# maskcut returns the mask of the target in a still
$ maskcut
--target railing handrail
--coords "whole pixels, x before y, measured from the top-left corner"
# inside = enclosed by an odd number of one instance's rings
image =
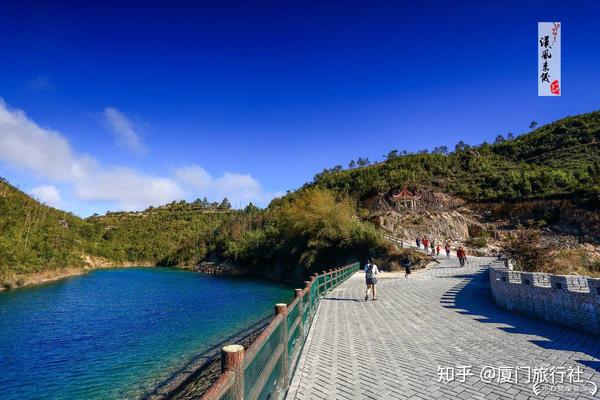
[[[215,382],[207,391],[202,398],[210,398],[219,399],[223,397],[230,390],[233,385],[234,373],[230,371],[224,371]]]
[[[204,400],[218,400],[226,397],[236,400],[254,400],[266,389],[270,378],[278,365],[282,364],[282,376],[278,376],[273,390],[281,394],[285,393],[289,387],[289,380],[297,364],[300,351],[303,346],[307,336],[308,330],[321,297],[359,270],[359,263],[357,262],[332,270],[325,271],[321,274],[315,274],[307,281],[304,288],[296,290],[295,297],[288,305],[280,304],[276,305],[276,315],[251,345],[245,350],[241,347],[240,353],[241,359],[236,368],[225,368],[226,361],[222,358],[222,373],[218,379],[201,398]],[[244,381],[246,369],[251,367],[256,358],[268,341],[274,338],[279,340],[274,347],[273,351],[269,354],[256,382],[248,389]],[[282,338],[272,337],[276,331]]]

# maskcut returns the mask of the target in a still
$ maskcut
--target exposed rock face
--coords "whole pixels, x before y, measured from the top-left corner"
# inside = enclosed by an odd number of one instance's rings
[[[382,195],[378,195],[365,200],[362,203],[362,207],[373,212],[380,212],[391,211],[395,208],[386,200],[386,197]]]
[[[600,244],[600,213],[597,209],[581,207],[569,200],[527,200],[529,201],[469,204],[469,207],[484,217],[483,221],[492,226],[499,231],[509,231],[523,227],[528,228],[550,228],[553,232],[542,232],[545,234],[556,235],[556,234],[576,236],[579,241]]]
[[[81,256],[82,261],[84,262],[87,268],[100,268],[123,267],[133,267],[138,266],[143,267],[156,266],[156,263],[148,261],[125,261],[121,262],[113,261],[106,259],[102,257],[82,253]]]
[[[231,264],[225,262],[221,263],[211,262],[203,262],[193,268],[194,271],[200,272],[206,274],[218,276],[242,276],[247,274],[247,271]]]
[[[416,212],[407,210],[400,212],[391,211],[375,215],[370,219],[376,226],[399,238],[403,238],[411,243],[418,237],[426,236],[431,239],[442,242],[449,240],[454,241],[463,241],[485,230],[485,226],[477,221],[474,217],[467,216],[458,210],[437,212],[435,211],[420,211]]]

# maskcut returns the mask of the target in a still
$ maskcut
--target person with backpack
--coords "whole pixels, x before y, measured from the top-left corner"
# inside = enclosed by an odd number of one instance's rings
[[[445,246],[446,256],[447,260],[448,259],[450,258],[451,248],[450,244],[448,241]]]
[[[368,301],[369,290],[372,289],[372,299],[373,301],[377,300],[376,295],[376,287],[377,281],[376,276],[379,272],[378,267],[374,263],[373,258],[369,258],[368,262],[365,266],[364,271],[365,271],[366,285],[367,287],[365,297],[365,301]]]
[[[406,256],[406,257],[403,261],[403,265],[405,269],[405,278],[408,278],[411,273],[412,263],[410,259],[410,257]]]
[[[463,267],[465,266],[466,258],[466,252],[462,245],[461,245],[457,251],[457,256],[459,260],[460,266]]]

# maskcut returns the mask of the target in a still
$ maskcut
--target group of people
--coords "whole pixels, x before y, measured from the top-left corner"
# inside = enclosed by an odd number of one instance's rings
[[[425,236],[421,238],[417,237],[415,241],[417,248],[421,249],[422,245],[424,249],[427,254],[431,254],[433,256],[439,256],[441,249],[439,242],[437,245],[435,239],[430,240]],[[459,262],[461,267],[463,267],[467,261],[466,251],[463,246],[459,246],[456,252]],[[451,252],[451,247],[450,242],[445,242],[444,249],[446,254],[446,258],[449,259]]]
[[[435,256],[439,256],[441,249],[440,244],[436,243],[435,239],[430,240],[425,236],[422,238],[416,237],[416,244],[417,248],[421,249],[421,245],[423,246],[423,250],[428,254]],[[447,242],[444,247],[446,253],[446,257],[449,258],[450,256],[450,244],[451,243]]]
[[[373,258],[370,258],[364,268],[366,283],[365,301],[367,301],[369,297],[369,293],[372,293],[372,300],[377,300],[376,295],[377,274],[380,272],[377,266],[374,262]],[[435,243],[435,239],[430,240],[426,237],[421,238],[417,237],[416,242],[417,248],[421,249],[422,244],[425,251],[433,256],[439,256],[440,252],[440,245]],[[459,246],[456,252],[457,257],[460,263],[460,267],[464,267],[467,262],[467,256],[466,251],[463,246]],[[411,274],[412,263],[409,257],[406,257],[402,262],[405,269],[405,279]],[[450,259],[451,247],[448,241],[444,246],[446,254],[446,258]]]

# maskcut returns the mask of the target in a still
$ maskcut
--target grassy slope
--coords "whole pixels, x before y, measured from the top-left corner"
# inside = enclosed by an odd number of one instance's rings
[[[368,167],[343,171],[326,171],[317,175],[311,186],[324,187],[362,199],[403,186],[432,188],[477,201],[512,199],[563,197],[582,193],[587,200],[598,201],[600,179],[600,112],[594,112],[560,120],[512,140],[492,145],[484,144],[474,147],[465,146],[449,154],[413,154],[389,159],[385,162]]]

